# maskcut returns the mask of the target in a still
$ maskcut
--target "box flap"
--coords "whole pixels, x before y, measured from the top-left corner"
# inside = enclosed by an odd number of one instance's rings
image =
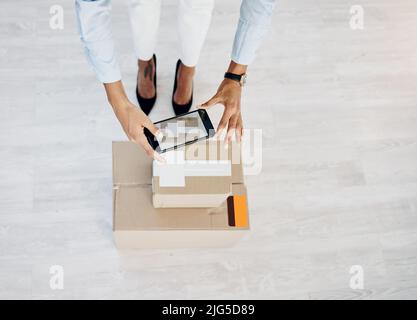
[[[143,152],[138,145],[128,141],[114,141],[112,145],[113,165],[113,185],[128,184],[150,184],[152,177],[151,167],[152,165],[152,159]]]

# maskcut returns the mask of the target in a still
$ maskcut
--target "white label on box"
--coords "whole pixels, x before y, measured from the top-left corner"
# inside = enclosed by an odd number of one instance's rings
[[[163,163],[155,161],[153,163],[153,176],[159,176],[159,183],[161,187],[184,187],[185,185],[184,157],[184,151],[180,150],[174,150],[165,153],[164,158],[166,159],[166,163]]]

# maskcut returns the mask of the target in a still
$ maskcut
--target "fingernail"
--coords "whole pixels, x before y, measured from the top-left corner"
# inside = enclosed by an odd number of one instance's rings
[[[153,156],[156,161],[157,159],[157,161],[162,163],[166,163],[166,159],[160,155],[157,151],[154,151],[154,152]]]

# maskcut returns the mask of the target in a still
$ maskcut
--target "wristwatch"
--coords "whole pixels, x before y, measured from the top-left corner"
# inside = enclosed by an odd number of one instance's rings
[[[226,72],[224,76],[224,78],[230,79],[235,81],[239,82],[239,84],[243,87],[246,83],[247,76],[246,74],[242,74],[240,75],[228,72]]]

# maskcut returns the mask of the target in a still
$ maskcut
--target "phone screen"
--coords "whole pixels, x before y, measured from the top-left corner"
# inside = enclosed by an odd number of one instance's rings
[[[157,146],[154,148],[159,152],[163,152],[174,149],[179,146],[191,143],[212,136],[211,132],[212,126],[207,114],[204,110],[198,110],[183,115],[158,122],[154,125],[160,130],[161,134],[156,138],[157,142]]]

